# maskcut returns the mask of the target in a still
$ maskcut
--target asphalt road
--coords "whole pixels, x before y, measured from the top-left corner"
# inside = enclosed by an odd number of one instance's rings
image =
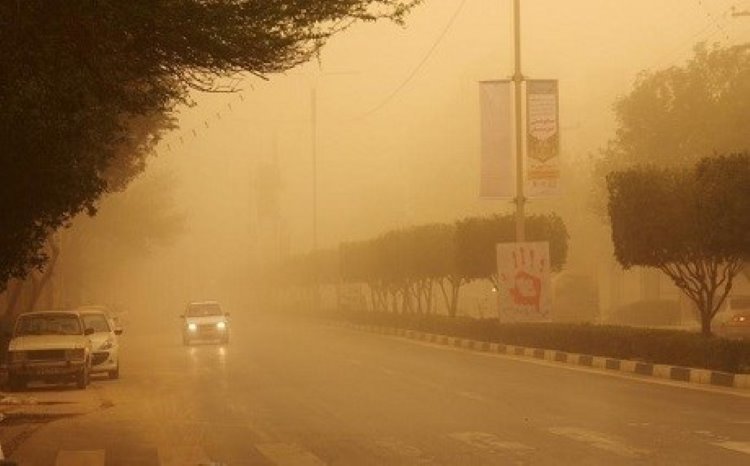
[[[234,318],[231,344],[181,346],[178,321],[157,329],[127,329],[124,338],[122,377],[119,381],[96,380],[88,390],[75,393],[87,406],[97,406],[87,414],[53,421],[36,430],[11,456],[22,465],[94,466],[105,465],[361,465],[428,464],[461,465],[569,464],[582,465],[655,464],[750,465],[750,397],[546,363],[473,352],[377,335],[301,320],[264,317]]]

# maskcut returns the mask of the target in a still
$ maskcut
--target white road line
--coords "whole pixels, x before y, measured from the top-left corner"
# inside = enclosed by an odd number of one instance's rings
[[[280,466],[317,466],[326,465],[323,461],[312,453],[294,444],[276,443],[257,444],[255,446],[266,458]]]
[[[158,449],[158,455],[161,466],[178,466],[191,465],[212,464],[211,460],[200,446],[187,446],[160,446]]]
[[[714,445],[727,449],[743,453],[750,455],[750,442],[726,441],[714,443]]]
[[[448,437],[459,441],[481,450],[491,453],[509,452],[514,453],[527,453],[535,449],[518,442],[501,440],[500,438],[492,434],[481,432],[460,432],[448,434]]]
[[[377,439],[374,443],[380,447],[400,457],[406,457],[411,459],[422,458],[424,457],[424,453],[418,448],[407,444],[406,443],[394,438]]]
[[[550,433],[588,444],[595,448],[613,453],[628,458],[637,458],[649,453],[645,450],[637,449],[629,446],[619,440],[601,433],[581,428],[571,427],[558,427],[548,429]]]
[[[468,391],[460,391],[456,393],[462,397],[475,401],[484,402],[488,403],[491,401],[489,399],[477,393]]]
[[[74,451],[72,450],[59,450],[55,462],[55,466],[105,466],[105,450]]]

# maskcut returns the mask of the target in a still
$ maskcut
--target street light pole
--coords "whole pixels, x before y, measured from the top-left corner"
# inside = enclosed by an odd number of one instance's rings
[[[313,84],[311,88],[311,135],[312,169],[312,225],[312,251],[317,252],[318,232],[318,205],[317,160],[317,85]]]
[[[515,96],[515,131],[516,153],[516,197],[515,201],[516,205],[516,242],[523,242],[525,239],[525,211],[523,153],[522,110],[522,87],[524,80],[521,70],[521,48],[520,44],[521,40],[520,27],[520,0],[514,0],[514,27],[515,69],[513,77]]]

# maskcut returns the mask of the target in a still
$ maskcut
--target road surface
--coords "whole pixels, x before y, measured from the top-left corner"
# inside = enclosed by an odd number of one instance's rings
[[[180,340],[178,319],[157,329],[129,328],[123,338],[122,375],[119,381],[97,380],[86,390],[71,394],[93,408],[88,414],[57,420],[38,428],[11,456],[22,465],[90,466],[111,465],[400,465],[415,464],[468,465],[565,464],[588,465],[653,464],[750,465],[750,397],[602,373],[568,366],[479,353],[367,333],[305,320],[274,317],[234,317],[231,343],[225,346],[209,344],[184,347]]]

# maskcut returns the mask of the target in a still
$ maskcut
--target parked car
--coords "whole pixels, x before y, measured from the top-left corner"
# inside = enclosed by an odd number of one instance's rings
[[[90,335],[94,334],[94,329],[86,327],[79,313],[75,311],[37,311],[22,314],[17,318],[9,345],[7,361],[8,367],[8,381],[11,390],[22,390],[30,380],[41,380],[48,383],[75,382],[78,388],[84,389],[88,386],[92,360]]]
[[[84,308],[79,311],[85,327],[95,330],[90,336],[92,344],[92,360],[91,373],[106,373],[110,379],[115,379],[119,378],[120,365],[119,354],[119,335],[121,335],[123,330],[117,326],[107,313],[102,310],[93,308]]]
[[[196,340],[208,340],[219,341],[223,343],[229,343],[229,313],[224,313],[221,308],[218,302],[212,301],[207,301],[203,302],[193,302],[188,305],[185,312],[181,317],[184,321],[182,332],[184,345],[189,345]]]
[[[750,295],[737,295],[728,297],[725,302],[723,308],[714,318],[712,322],[712,329],[715,334],[722,337],[734,339],[750,339]]]

